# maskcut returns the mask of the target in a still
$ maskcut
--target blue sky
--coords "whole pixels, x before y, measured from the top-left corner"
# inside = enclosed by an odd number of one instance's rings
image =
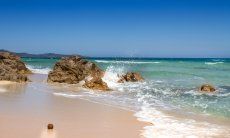
[[[115,0],[106,0],[108,1],[96,0],[73,1],[67,0],[62,1],[54,0],[32,0],[22,1],[0,0],[0,49],[6,49],[18,52],[40,53],[53,52],[67,54],[76,53],[89,56],[123,56],[132,57],[136,56],[145,57],[230,57],[230,1],[225,0]]]

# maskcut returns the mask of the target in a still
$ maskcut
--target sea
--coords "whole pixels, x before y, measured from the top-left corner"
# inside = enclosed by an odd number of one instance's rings
[[[79,98],[88,100],[133,111],[136,118],[140,121],[148,122],[142,133],[143,137],[151,138],[156,137],[187,137],[191,138],[196,137],[230,137],[230,59],[214,58],[158,58],[89,58],[88,60],[94,62],[105,71],[105,75],[103,79],[113,91],[107,92],[97,92],[89,90],[83,90],[79,92],[71,91],[58,91],[52,94],[55,96],[63,96],[67,98]],[[52,69],[54,65],[59,59],[22,58],[28,68],[31,69],[34,73],[43,74],[48,74]],[[146,79],[142,82],[128,83],[117,83],[118,79],[118,74],[123,74],[130,71],[134,72],[138,72]],[[213,93],[203,93],[199,91],[199,87],[203,84],[212,84],[217,90]]]

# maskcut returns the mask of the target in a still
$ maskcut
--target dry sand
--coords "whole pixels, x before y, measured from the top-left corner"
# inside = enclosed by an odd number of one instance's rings
[[[31,87],[31,83],[20,85],[9,84],[12,86],[7,87],[7,92],[3,93],[0,93],[0,138],[47,138],[45,137],[54,138],[116,138],[132,138],[141,137],[141,131],[145,124],[139,121],[133,116],[133,112],[113,107],[95,103],[75,98],[74,99],[57,96],[54,95],[50,92],[46,92],[34,91]],[[54,123],[54,130],[50,131],[46,129],[48,123]]]

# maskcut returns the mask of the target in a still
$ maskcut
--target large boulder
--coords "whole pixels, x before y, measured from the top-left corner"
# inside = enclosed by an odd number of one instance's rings
[[[110,90],[107,84],[100,78],[96,78],[92,79],[90,81],[86,81],[84,85],[83,86],[84,88],[93,89],[91,90],[96,90],[109,91]]]
[[[27,75],[31,73],[31,72],[20,59],[20,57],[12,54],[8,52],[0,52],[0,80],[14,81],[17,82],[24,82],[29,80],[27,76]]]
[[[94,80],[98,80],[102,78],[104,74],[104,72],[94,63],[86,60],[79,56],[71,56],[69,57],[65,57],[56,63],[53,69],[53,71],[49,72],[47,81],[50,82],[66,83],[71,84],[76,84],[82,81],[86,81],[88,78],[92,78]],[[88,88],[90,88],[89,86]]]
[[[214,88],[215,87],[209,84],[205,84],[203,85],[198,89],[202,92],[213,92],[217,90]]]
[[[143,78],[139,73],[135,72],[129,72],[125,74],[120,76],[119,77],[118,83],[131,82],[136,82],[144,80]]]

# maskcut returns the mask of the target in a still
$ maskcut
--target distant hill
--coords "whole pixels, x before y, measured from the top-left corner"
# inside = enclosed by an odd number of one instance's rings
[[[22,53],[18,53],[9,51],[2,49],[0,49],[0,52],[8,52],[13,53],[23,58],[59,58],[68,56],[72,56],[71,55],[67,55],[61,54],[51,53],[37,54]]]

